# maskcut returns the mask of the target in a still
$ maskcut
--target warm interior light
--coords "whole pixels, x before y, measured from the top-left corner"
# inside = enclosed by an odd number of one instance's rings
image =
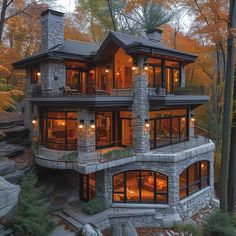
[[[37,72],[37,76],[41,76],[41,73],[39,72]]]
[[[201,164],[201,168],[204,168],[205,167],[204,164]]]
[[[109,69],[105,69],[105,72],[108,73],[109,73]]]
[[[181,120],[184,122],[185,120],[186,122],[186,118],[184,116]]]
[[[148,128],[150,127],[150,124],[148,119],[145,119],[145,127]]]
[[[137,66],[132,66],[132,70],[134,71],[137,70]]]

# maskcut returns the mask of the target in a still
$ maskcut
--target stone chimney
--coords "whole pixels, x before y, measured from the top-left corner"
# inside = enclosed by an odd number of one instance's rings
[[[50,49],[58,45],[63,44],[64,40],[64,13],[63,13],[49,9],[47,9],[41,13],[41,51],[49,50]]]
[[[148,30],[147,29],[146,34],[149,40],[156,43],[161,42],[162,42],[162,36],[163,30],[159,29],[151,29],[153,30]]]

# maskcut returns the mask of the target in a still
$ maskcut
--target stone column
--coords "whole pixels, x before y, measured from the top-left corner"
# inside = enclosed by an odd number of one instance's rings
[[[192,137],[194,137],[194,125],[195,121],[192,119],[191,115],[195,114],[191,111],[189,113],[189,135],[190,139]]]
[[[140,153],[144,153],[149,151],[150,149],[150,137],[149,128],[145,128],[145,121],[146,119],[149,123],[149,110],[148,87],[148,81],[147,74],[143,69],[143,65],[145,61],[144,58],[138,58],[137,62],[138,64],[138,69],[134,72],[133,81],[133,86],[134,98],[132,107],[132,111],[133,133],[133,145],[135,152]]]
[[[179,177],[177,173],[174,169],[174,167],[172,167],[172,171],[173,170],[168,177],[168,188],[169,205],[169,209],[171,214],[176,213],[176,209],[179,203]]]
[[[95,129],[91,127],[91,121],[94,121],[95,123],[95,113],[88,110],[82,110],[77,112],[78,130],[78,151],[87,152],[94,152],[95,150]]]
[[[183,64],[181,63],[180,67],[180,71],[181,75],[180,73],[181,82],[180,85],[181,83],[181,88],[185,88],[185,82],[186,84],[185,75],[185,69]]]

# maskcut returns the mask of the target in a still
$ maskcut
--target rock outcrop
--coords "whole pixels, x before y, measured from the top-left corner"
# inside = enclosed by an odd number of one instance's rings
[[[138,236],[138,234],[136,230],[130,221],[125,222],[127,223],[121,224],[116,224],[112,225],[111,230],[111,235],[114,236]]]
[[[89,224],[87,224],[83,226],[80,230],[78,234],[78,236],[103,236],[103,235],[99,229],[99,228],[96,227],[96,226]]]
[[[0,175],[0,219],[4,216],[11,210],[12,210],[17,203],[18,201],[18,197],[20,192],[20,188],[18,185],[12,184],[7,181],[2,177]]]

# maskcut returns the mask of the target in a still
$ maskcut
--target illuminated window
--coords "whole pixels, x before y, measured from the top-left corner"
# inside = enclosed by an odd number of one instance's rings
[[[195,163],[191,165],[180,174],[179,179],[179,191],[180,199],[182,199],[208,186],[209,186],[209,162],[207,161],[201,161]]]
[[[31,72],[31,83],[40,83],[41,77],[40,66],[38,65],[36,65],[32,67]]]
[[[43,141],[43,145],[49,148],[59,150],[76,150],[77,148],[77,113],[75,112],[61,112],[49,111],[51,112],[46,112],[44,113],[43,124],[43,135],[42,133]]]
[[[133,203],[131,202],[153,203],[168,204],[168,176],[156,172],[148,171],[137,171],[129,171],[117,174],[118,175],[113,176],[113,202]]]
[[[188,119],[187,110],[185,109],[177,109],[175,110],[170,110],[152,111],[149,113],[150,119],[150,141],[151,147],[152,149],[160,147],[165,146],[187,140],[188,138],[188,134],[187,129]]]
[[[83,201],[88,201],[94,199],[96,195],[96,174],[94,173],[92,173],[90,174],[85,175],[81,174],[80,177],[80,199]]]
[[[114,85],[113,87],[118,89],[127,88],[131,88],[132,86],[132,70],[133,62],[131,57],[130,56],[126,54],[124,50],[120,48],[116,53],[114,57],[114,62],[115,67],[114,74]]]

